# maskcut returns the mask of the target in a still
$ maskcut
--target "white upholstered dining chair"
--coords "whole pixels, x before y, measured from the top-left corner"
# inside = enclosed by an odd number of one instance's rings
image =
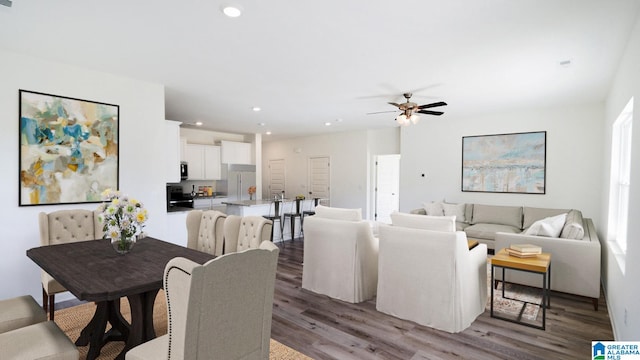
[[[49,213],[39,212],[39,219],[40,241],[41,246],[45,246],[73,242],[99,239],[103,237],[103,226],[98,219],[100,212],[81,209],[74,209],[72,210],[61,210]],[[54,320],[55,294],[68,291],[48,274],[42,270],[41,274],[43,301],[43,307],[45,311],[49,310],[49,319]]]
[[[347,209],[327,207],[320,205],[316,207],[316,214],[304,220],[304,255],[302,288],[337,299],[352,303],[358,303],[371,299],[375,296],[378,273],[378,240],[374,237],[369,222],[361,220],[361,209]]]
[[[168,334],[142,344],[127,352],[126,360],[193,359],[269,359],[272,310],[277,262],[279,248],[269,241],[261,242],[259,249],[250,249],[217,257],[202,266],[184,258],[173,258],[165,268],[164,282],[168,309]]]
[[[53,321],[46,321],[46,313],[31,296],[26,295],[9,299],[0,300],[0,359],[31,359],[76,360],[80,357],[76,347],[58,327]]]
[[[459,332],[470,326],[477,317],[485,311],[487,300],[487,244],[480,244],[469,250],[465,232],[455,231],[455,217],[436,217],[419,215],[392,213],[392,225],[381,224],[378,229],[379,241],[378,283],[376,305],[378,311],[451,333]]]
[[[262,242],[270,240],[273,222],[261,216],[243,216],[230,215],[225,219],[224,226],[224,248],[223,253],[226,254],[245,250],[258,248]]]
[[[201,210],[192,210],[187,214],[186,223],[187,231],[188,235],[187,246],[189,248],[208,253],[218,256],[223,254],[224,234],[224,224],[227,215],[219,211],[209,210],[205,211]]]

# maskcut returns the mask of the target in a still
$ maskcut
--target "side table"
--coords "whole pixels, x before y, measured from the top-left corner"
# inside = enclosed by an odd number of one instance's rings
[[[546,322],[546,309],[550,307],[551,262],[551,253],[545,253],[539,254],[535,257],[521,258],[509,255],[505,249],[501,249],[491,260],[491,300],[490,315],[491,317],[512,322],[539,329],[545,330]],[[539,326],[521,321],[503,317],[494,314],[494,298],[495,278],[494,274],[496,266],[502,269],[502,295],[505,299],[505,269],[536,273],[542,275],[542,299],[541,304],[534,304],[542,307],[542,326]],[[528,302],[523,301],[523,308]],[[516,299],[510,300],[522,301]]]

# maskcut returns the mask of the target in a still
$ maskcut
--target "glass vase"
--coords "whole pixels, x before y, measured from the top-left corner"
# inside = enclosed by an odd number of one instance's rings
[[[122,237],[119,239],[111,239],[111,243],[113,248],[119,254],[125,254],[131,251],[136,242],[136,238],[137,237],[134,236],[130,237]]]

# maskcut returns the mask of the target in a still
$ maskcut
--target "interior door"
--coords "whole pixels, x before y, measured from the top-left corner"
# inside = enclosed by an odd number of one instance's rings
[[[394,211],[399,211],[399,182],[400,160],[400,155],[379,155],[376,159],[376,168],[375,205],[374,220],[386,223],[391,223],[390,214]]]
[[[328,206],[330,203],[330,160],[328,156],[322,156],[320,157],[310,157],[308,161],[309,177],[309,198],[322,198],[321,203]]]
[[[274,195],[279,196],[285,191],[285,159],[274,159],[269,161],[269,198],[273,199]]]

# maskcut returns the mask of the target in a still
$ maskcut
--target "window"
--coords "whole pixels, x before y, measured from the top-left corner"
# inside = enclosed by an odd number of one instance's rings
[[[620,251],[621,255],[626,254],[627,244],[628,212],[630,181],[631,159],[632,130],[633,110],[633,97],[631,99],[614,123],[613,128],[612,140],[611,163],[610,199],[609,212],[609,220],[608,239],[616,244]]]

